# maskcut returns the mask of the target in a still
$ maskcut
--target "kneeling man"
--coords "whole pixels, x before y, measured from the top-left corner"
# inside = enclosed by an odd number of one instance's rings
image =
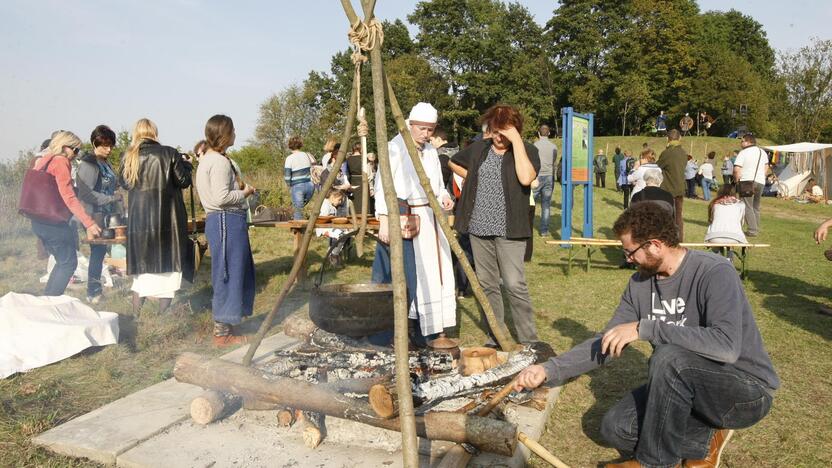
[[[671,467],[683,462],[685,467],[717,467],[722,450],[735,429],[749,427],[763,418],[770,410],[774,393],[780,383],[764,346],[740,280],[732,264],[716,254],[679,247],[678,231],[672,214],[662,205],[652,202],[636,203],[623,212],[614,225],[614,231],[621,240],[625,257],[639,268],[631,277],[612,318],[601,333],[543,364],[528,367],[518,375],[517,388],[534,388],[544,383],[555,386],[598,367],[608,358],[619,357],[628,344],[637,340],[648,340],[653,347],[646,383],[612,407],[603,418],[601,432],[606,440],[622,452],[634,453],[635,459],[606,467]]]

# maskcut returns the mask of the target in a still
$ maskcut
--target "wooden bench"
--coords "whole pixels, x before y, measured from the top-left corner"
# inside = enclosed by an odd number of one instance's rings
[[[577,254],[577,249],[570,248],[573,246],[578,246],[586,248],[587,258],[586,270],[589,271],[591,267],[591,257],[596,251],[606,247],[621,247],[621,242],[613,239],[586,238],[580,237],[574,237],[568,240],[558,240],[546,241],[547,244],[555,245],[568,246],[568,257],[566,274],[569,275],[572,266],[572,262]],[[730,258],[731,252],[735,253],[741,264],[740,269],[740,277],[745,280],[748,275],[748,266],[750,250],[754,248],[765,248],[770,247],[770,244],[750,243],[741,244],[733,243],[687,243],[680,243],[681,247],[706,249],[719,248],[721,254],[727,258]]]

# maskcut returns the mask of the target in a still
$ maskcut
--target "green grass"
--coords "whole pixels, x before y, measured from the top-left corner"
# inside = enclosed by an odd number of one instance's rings
[[[832,207],[763,199],[762,234],[756,241],[772,244],[772,248],[752,251],[746,290],[767,348],[783,383],[770,415],[755,427],[738,431],[724,453],[724,467],[832,466],[832,425],[829,418],[832,413],[832,318],[815,313],[819,304],[830,302],[832,265],[821,255],[826,246],[816,246],[810,236],[819,222],[832,215]],[[121,339],[118,345],[88,350],[58,363],[0,381],[0,466],[98,466],[88,461],[61,457],[31,445],[30,437],[116,399],[170,377],[174,358],[185,350],[211,355],[221,354],[210,346],[210,291],[207,266],[201,270],[198,285],[178,298],[173,313],[161,317],[148,302],[138,317],[131,315],[127,283],[112,291],[100,308],[120,313]],[[536,236],[534,257],[527,271],[540,336],[561,353],[600,330],[612,314],[630,273],[617,268],[622,254],[613,248],[595,255],[591,272],[584,271],[579,260],[569,276],[565,276],[565,251]],[[540,442],[570,466],[583,467],[614,459],[618,453],[603,446],[598,430],[602,414],[631,388],[645,381],[649,346],[639,342],[609,366],[571,381],[564,388]],[[251,230],[257,273],[256,317],[246,322],[245,330],[252,333],[271,308],[291,266],[292,243],[288,233],[272,229]],[[43,289],[36,279],[43,273],[22,268],[42,269],[45,262],[36,259],[33,236],[5,236],[0,244],[0,295],[10,291],[37,293]],[[594,190],[596,237],[611,237],[610,227],[622,208],[621,195],[610,189]],[[460,333],[463,345],[481,344],[486,334],[479,328],[477,307],[471,298],[459,302]],[[706,202],[685,200],[686,241],[701,241],[706,230]],[[336,273],[327,273],[324,281],[361,282],[368,280],[373,246],[367,244],[368,255]],[[305,307],[309,292],[296,289],[280,310],[281,317]],[[324,251],[324,241],[314,241],[310,259],[310,275],[317,273]],[[560,229],[560,188],[556,186],[552,214],[552,228],[557,237]],[[610,139],[636,150],[645,138]],[[581,225],[578,214],[572,222],[577,235]],[[84,289],[70,289],[68,293],[82,297]],[[722,140],[727,152],[737,142]],[[577,190],[576,208],[581,206],[582,190]],[[542,460],[533,458],[533,466],[546,466]],[[649,143],[659,149],[661,138]]]

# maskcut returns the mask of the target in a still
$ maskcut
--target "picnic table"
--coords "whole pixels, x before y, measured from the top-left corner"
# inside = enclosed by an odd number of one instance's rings
[[[272,228],[288,229],[293,234],[293,258],[298,255],[302,241],[303,236],[307,228],[308,220],[295,220],[291,221],[272,221],[252,223],[250,225],[254,227],[261,228],[265,227]],[[344,223],[331,223],[333,222],[317,223],[314,226],[315,229],[339,229],[348,232],[357,231],[360,227],[360,223],[356,224],[351,222]],[[307,266],[304,260],[297,278],[299,282],[307,276]],[[374,232],[378,231],[378,224],[368,222],[367,227],[367,232]]]
[[[591,268],[591,258],[594,253],[602,248],[613,247],[621,247],[621,242],[619,240],[594,238],[572,237],[571,239],[565,240],[556,240],[546,241],[547,244],[554,245],[568,246],[568,257],[566,274],[569,275],[571,270],[573,260],[577,255],[577,249],[570,248],[573,246],[578,246],[586,248],[586,268],[588,272]],[[688,248],[702,248],[706,249],[719,248],[721,254],[728,259],[733,251],[740,261],[740,276],[744,281],[748,275],[748,265],[751,248],[765,248],[770,247],[770,244],[755,243],[695,243],[683,242],[678,245]]]

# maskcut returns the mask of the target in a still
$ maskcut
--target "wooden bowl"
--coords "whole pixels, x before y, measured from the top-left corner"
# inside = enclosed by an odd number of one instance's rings
[[[487,370],[496,366],[499,364],[496,349],[485,347],[473,347],[462,350],[459,366],[459,371],[462,375],[467,376],[483,373]]]
[[[334,224],[345,224],[349,223],[350,219],[346,217],[336,217],[331,220],[331,222]]]

